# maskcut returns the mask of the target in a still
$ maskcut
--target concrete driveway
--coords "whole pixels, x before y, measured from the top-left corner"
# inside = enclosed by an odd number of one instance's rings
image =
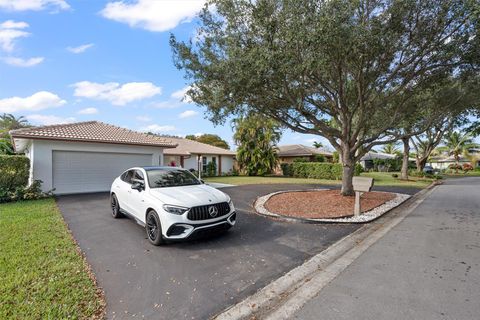
[[[275,191],[292,189],[307,189],[315,187],[311,185],[248,185],[221,189],[232,197],[238,213],[237,225],[225,234],[215,235],[192,242],[174,243],[159,247],[152,246],[148,242],[143,228],[130,219],[113,219],[110,214],[108,193],[62,196],[56,200],[66,221],[96,274],[99,284],[105,290],[107,303],[107,318],[114,319],[136,317],[148,319],[205,319],[238,302],[343,237],[356,230],[360,225],[335,225],[295,224],[276,221],[252,213],[252,204],[256,197]],[[413,193],[419,190],[409,188],[401,191]]]

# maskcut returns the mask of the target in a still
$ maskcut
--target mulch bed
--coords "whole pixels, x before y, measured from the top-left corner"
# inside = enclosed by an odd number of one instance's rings
[[[294,217],[315,219],[328,218],[340,218],[353,216],[355,196],[342,196],[339,190],[320,190],[318,191],[290,192],[282,193],[272,196],[264,205],[268,211],[282,215]],[[392,193],[378,192],[368,192],[361,195],[361,205],[362,213],[371,210],[395,198],[396,194]]]

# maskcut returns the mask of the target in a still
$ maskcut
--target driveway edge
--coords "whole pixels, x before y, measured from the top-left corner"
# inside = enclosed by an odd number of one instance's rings
[[[425,198],[432,192],[437,183],[433,182],[430,186],[416,194],[400,206],[394,209],[387,215],[369,224],[362,227],[353,233],[345,237],[307,261],[261,289],[256,293],[212,318],[216,320],[228,320],[251,319],[288,319],[309,300],[318,294],[321,289],[331,281],[372,245],[399,223],[409,214],[422,203]]]

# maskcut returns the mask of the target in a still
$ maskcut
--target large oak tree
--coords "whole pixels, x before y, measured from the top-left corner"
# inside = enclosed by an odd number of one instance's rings
[[[398,139],[395,129],[411,112],[408,102],[417,87],[435,79],[440,75],[450,74],[476,63],[475,53],[478,53],[478,2],[468,0],[326,0],[322,1],[304,0],[210,0],[202,12],[197,37],[187,42],[179,41],[172,35],[171,42],[177,67],[183,69],[192,86],[188,94],[197,104],[207,107],[210,119],[216,123],[221,123],[230,116],[250,111],[272,118],[293,131],[324,136],[339,153],[343,166],[342,194],[347,195],[353,194],[352,179],[355,163],[374,146]]]

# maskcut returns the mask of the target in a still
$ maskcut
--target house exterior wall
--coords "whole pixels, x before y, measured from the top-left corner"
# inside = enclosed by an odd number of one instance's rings
[[[436,162],[428,163],[428,165],[432,166],[433,169],[437,169],[441,170],[448,169],[450,165],[455,164],[457,163],[454,161],[448,161],[446,162]],[[465,163],[470,163],[470,161],[466,160],[461,160],[460,159],[459,164],[462,165]]]
[[[234,160],[233,156],[225,155],[221,155],[221,169],[222,173],[227,173],[233,169],[234,164]],[[196,154],[192,154],[189,158],[185,158],[184,160],[184,164],[183,168],[190,170],[191,169],[198,170],[198,155]],[[217,169],[218,171],[220,155],[219,157],[219,155],[212,154],[214,155],[201,155],[202,157],[206,157],[207,159],[207,163],[211,161],[213,157],[215,157],[217,162]],[[165,156],[165,159],[167,159],[167,156]],[[165,164],[168,165],[167,161]]]
[[[31,180],[42,180],[42,190],[47,191],[53,189],[53,172],[52,168],[53,162],[53,151],[105,152],[110,153],[124,153],[147,154],[152,155],[152,165],[163,165],[163,148],[159,147],[140,146],[116,144],[96,143],[68,142],[49,140],[33,140],[28,149],[27,155],[30,159],[31,163]]]

